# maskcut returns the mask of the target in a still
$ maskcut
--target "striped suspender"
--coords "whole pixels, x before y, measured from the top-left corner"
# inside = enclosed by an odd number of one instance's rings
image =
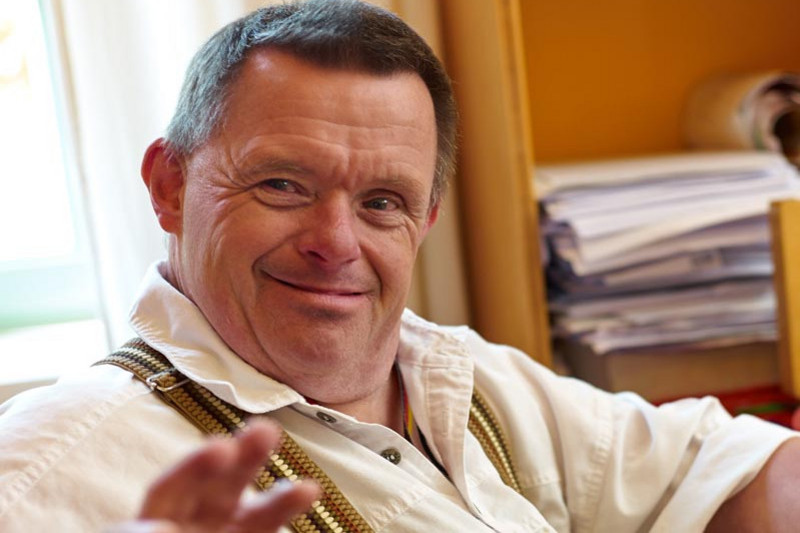
[[[184,376],[174,368],[164,356],[139,339],[133,339],[97,364],[112,364],[128,370],[158,393],[160,397],[206,433],[222,436],[231,436],[235,431],[244,427],[249,414],[218,398],[205,388]],[[280,448],[270,456],[269,461],[258,473],[255,484],[264,491],[282,477],[290,480],[313,479],[322,487],[323,497],[312,504],[311,510],[293,520],[292,527],[297,533],[325,533],[372,532],[371,528],[333,482],[284,430]],[[521,492],[505,436],[484,399],[475,391],[473,395],[468,427],[478,441],[506,484],[515,490]]]

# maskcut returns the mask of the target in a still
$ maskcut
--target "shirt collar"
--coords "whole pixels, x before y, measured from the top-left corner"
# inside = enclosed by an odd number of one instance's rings
[[[198,307],[164,278],[166,263],[160,262],[153,265],[149,268],[142,283],[139,296],[130,313],[130,322],[134,330],[146,343],[164,354],[176,368],[185,375],[208,389],[220,398],[248,412],[255,413],[265,413],[302,400],[302,396],[287,386],[278,382],[263,374],[237,356],[225,343],[207,321]]]
[[[207,321],[197,306],[165,279],[166,262],[158,262],[149,268],[141,285],[139,295],[130,313],[130,322],[135,332],[149,345],[164,354],[180,372],[208,389],[220,398],[250,413],[266,413],[294,403],[307,403],[302,396],[291,388],[263,374],[236,355],[225,343]],[[471,376],[472,360],[467,356],[462,337],[466,334],[467,328],[443,328],[422,319],[409,310],[405,310],[402,321],[398,362],[404,369],[404,376],[417,373],[427,368],[465,369]]]

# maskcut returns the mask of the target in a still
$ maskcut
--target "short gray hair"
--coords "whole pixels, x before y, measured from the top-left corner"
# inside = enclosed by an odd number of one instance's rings
[[[189,155],[209,139],[224,118],[229,90],[249,53],[255,49],[272,48],[281,50],[323,67],[356,69],[376,74],[387,75],[398,72],[412,72],[418,74],[426,85],[433,101],[437,130],[437,158],[430,206],[436,205],[444,195],[448,180],[455,168],[458,118],[450,81],[442,65],[425,41],[396,15],[379,7],[356,0],[309,0],[262,8],[222,28],[196,53],[188,68],[175,113],[164,136],[167,143],[177,154]]]

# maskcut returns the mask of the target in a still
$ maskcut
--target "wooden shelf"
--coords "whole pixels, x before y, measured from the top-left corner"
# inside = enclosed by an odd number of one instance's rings
[[[454,82],[463,122],[459,177],[473,325],[490,340],[517,346],[546,364],[550,364],[550,344],[535,191],[531,181],[534,164],[674,152],[682,149],[681,112],[690,89],[705,78],[727,72],[747,72],[778,69],[800,71],[800,33],[795,26],[800,17],[800,3],[795,0],[725,0],[650,2],[627,0],[555,2],[547,0],[440,0],[445,42],[445,58]]]
[[[691,88],[706,77],[728,72],[746,72],[776,69],[800,70],[800,32],[796,29],[800,14],[800,3],[795,0],[771,0],[765,3],[746,0],[672,0],[668,2],[646,2],[627,0],[555,2],[540,0],[520,0],[520,6],[530,99],[534,150],[537,162],[547,162],[675,151],[683,147],[680,120],[683,105]]]

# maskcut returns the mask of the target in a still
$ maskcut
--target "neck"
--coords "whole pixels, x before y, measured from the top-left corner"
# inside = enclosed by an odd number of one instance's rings
[[[391,371],[382,385],[378,389],[368,396],[351,402],[331,404],[320,402],[318,403],[324,406],[352,416],[362,422],[383,425],[403,435],[403,429],[402,410],[400,392],[398,383],[397,370],[393,366]]]

